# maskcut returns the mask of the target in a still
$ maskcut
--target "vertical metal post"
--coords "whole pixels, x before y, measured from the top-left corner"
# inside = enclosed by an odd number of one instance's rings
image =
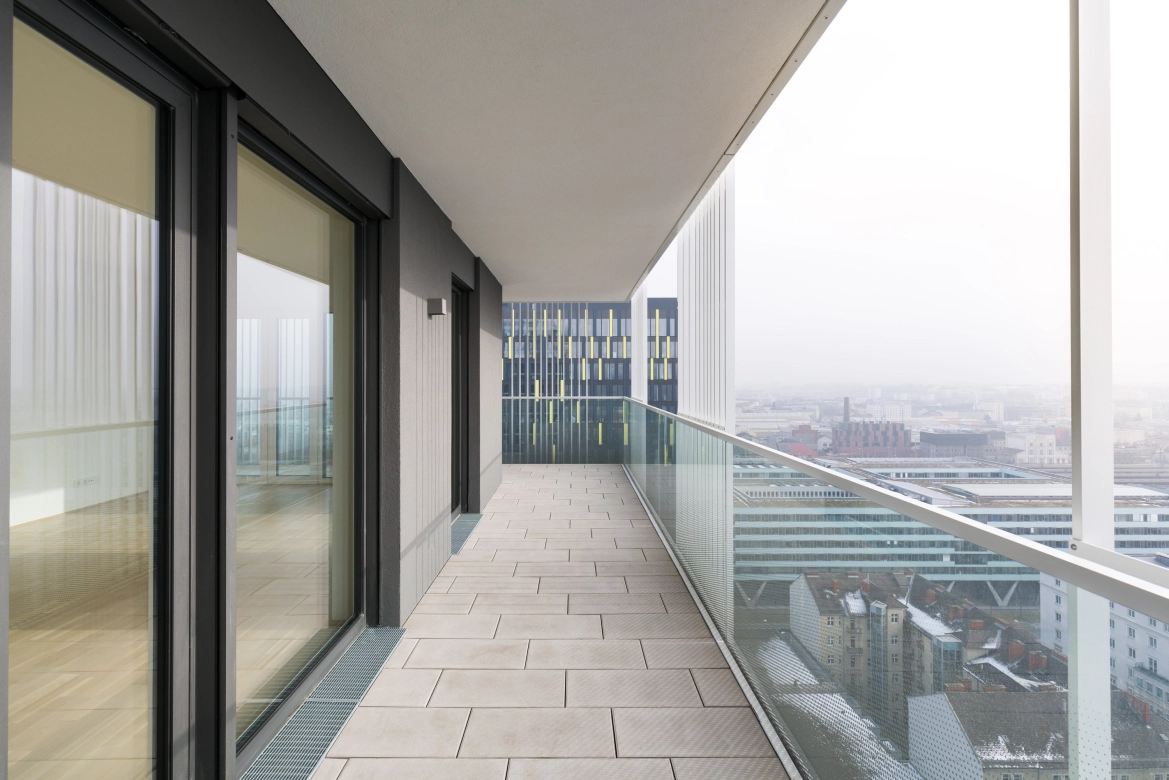
[[[1073,502],[1073,551],[1078,543],[1112,548],[1114,538],[1111,273],[1109,0],[1070,0],[1070,230]],[[1110,777],[1111,755],[1110,677],[1106,625],[1109,610],[1103,597],[1069,586],[1070,649],[1069,658],[1069,770],[1079,780],[1106,780]]]

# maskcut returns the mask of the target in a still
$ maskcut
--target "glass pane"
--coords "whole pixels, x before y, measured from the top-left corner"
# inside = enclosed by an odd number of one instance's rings
[[[1068,4],[1059,2],[901,2],[846,3],[736,157],[736,432],[798,457],[919,458],[933,463],[991,461],[1054,473],[1071,482],[1068,170]],[[798,337],[775,332],[776,313],[807,325]]]
[[[159,227],[155,207],[157,109],[20,21],[14,23],[11,399],[9,777],[142,778],[154,775],[155,587],[158,490],[157,330]]]
[[[238,238],[236,323],[237,459],[237,735],[242,745],[271,709],[279,704],[354,613],[353,514],[353,381],[355,229],[352,223],[250,151],[239,148]]]
[[[1116,515],[1118,551],[1146,556],[1169,550],[1169,512],[1157,513],[1144,498],[1132,493],[1147,488],[1163,493],[1169,488],[1169,354],[1164,347],[1165,326],[1162,306],[1169,288],[1169,237],[1161,224],[1169,207],[1169,153],[1163,130],[1169,120],[1169,103],[1149,97],[1163,95],[1169,86],[1169,53],[1163,43],[1169,24],[1169,5],[1155,0],[1132,0],[1111,5],[1112,269],[1114,416],[1114,472],[1118,495]]]
[[[653,411],[634,406],[630,411],[631,442],[627,465],[704,604],[805,777],[869,779],[1032,778],[1106,777],[1110,756],[1092,747],[1113,745],[1113,776],[1139,778],[1169,774],[1169,682],[1160,676],[1159,648],[1169,640],[1165,624],[1070,584],[810,476],[799,467],[762,457]],[[994,518],[954,490],[950,509],[1019,536],[1019,521],[1042,525],[1044,517]],[[988,473],[976,479],[985,486],[1010,484],[1016,476]]]

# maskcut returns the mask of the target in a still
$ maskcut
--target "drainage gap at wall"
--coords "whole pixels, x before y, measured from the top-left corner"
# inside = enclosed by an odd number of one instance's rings
[[[405,633],[401,628],[370,627],[365,629],[346,651],[245,773],[242,780],[308,780],[311,776],[373,682],[378,673]]]
[[[483,514],[465,513],[457,518],[452,524],[451,531],[451,555],[458,555],[478,523],[482,518]]]

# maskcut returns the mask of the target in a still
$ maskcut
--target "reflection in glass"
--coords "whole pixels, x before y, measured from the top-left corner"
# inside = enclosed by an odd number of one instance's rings
[[[353,534],[353,349],[354,225],[255,154],[240,147],[238,174],[239,179],[236,338],[237,638],[237,735],[241,744],[283,698],[354,613]]]
[[[157,332],[159,227],[155,210],[156,108],[19,21],[14,23],[11,396],[9,778],[143,778],[152,776],[156,606],[154,600],[157,493]]]
[[[1157,620],[1071,587],[1068,583],[940,531],[787,466],[743,450],[682,422],[629,404],[630,440],[626,463],[711,616],[806,777],[917,780],[969,778],[1098,776],[1076,770],[1075,763],[1110,766],[1117,777],[1152,778],[1169,775],[1169,660],[1169,628]],[[975,520],[1023,531],[1005,504],[1030,501],[1017,486],[1058,490],[1059,479],[1026,478],[984,465],[975,473],[948,473],[931,495],[979,507]],[[1080,730],[1079,745],[1112,745],[1112,755],[1069,754],[1073,728]],[[1098,657],[1078,683],[1069,672],[1069,660]],[[1034,512],[1024,522],[1040,525],[1050,521]],[[1109,713],[1109,719],[1068,716]],[[1006,498],[989,498],[1003,484]],[[892,460],[867,465],[895,468]]]

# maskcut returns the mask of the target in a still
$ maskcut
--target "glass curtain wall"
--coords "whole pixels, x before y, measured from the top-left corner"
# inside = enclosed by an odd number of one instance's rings
[[[159,523],[158,309],[159,305],[158,108],[22,22],[14,21],[12,232],[9,755],[9,778],[146,778],[154,775],[157,543]]]
[[[353,481],[354,314],[355,224],[250,150],[240,146],[238,162],[238,237],[236,317],[237,663],[237,737],[241,747],[272,709],[279,705],[355,613]]]

